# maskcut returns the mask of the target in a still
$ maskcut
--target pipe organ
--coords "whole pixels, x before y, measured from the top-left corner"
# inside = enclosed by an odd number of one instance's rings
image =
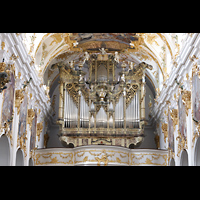
[[[144,137],[145,111],[145,81],[144,83],[145,69],[147,68],[151,69],[151,66],[143,62],[137,65],[133,66],[133,63],[128,62],[118,59],[116,59],[115,54],[106,52],[103,47],[100,52],[92,53],[85,52],[84,56],[75,64],[75,62],[67,63],[63,62],[56,64],[59,70],[60,76],[60,85],[59,89],[60,94],[59,105],[59,114],[57,122],[60,126],[59,138],[66,147],[71,143],[75,146],[78,146],[94,144],[99,144],[116,145],[128,147],[132,144],[135,145],[142,142]]]

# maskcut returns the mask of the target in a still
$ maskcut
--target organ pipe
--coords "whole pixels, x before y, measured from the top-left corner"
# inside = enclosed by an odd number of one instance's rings
[[[63,118],[63,82],[60,81],[59,90],[60,97],[59,100],[59,107],[58,120],[62,120]]]
[[[122,124],[125,129],[126,126],[126,91],[124,87],[123,98],[123,124]]]
[[[122,96],[119,98],[119,102],[116,104],[115,109],[115,127],[118,128],[122,128],[123,126],[124,113],[123,110],[123,96]]]
[[[88,128],[89,126],[89,107],[85,101],[83,96],[81,93],[80,104],[80,127],[83,128]]]
[[[126,127],[129,128],[138,128],[139,126],[139,111],[138,96],[138,90],[135,95],[129,105],[126,110],[126,124],[127,122]]]
[[[141,119],[145,119],[145,79],[144,74],[142,78],[141,91]]]
[[[141,137],[144,131],[143,127],[145,116],[145,80],[144,71],[146,64],[142,63],[131,68],[126,65],[124,60],[122,64],[116,63],[113,56],[110,52],[107,56],[105,50],[101,48],[102,56],[92,54],[91,60],[88,57],[88,62],[79,64],[79,67],[75,66],[68,67],[67,65],[61,64],[59,65],[60,77],[60,84],[59,91],[60,95],[59,104],[58,122],[62,125],[61,131],[62,135],[69,137],[73,136],[72,138],[75,142],[75,144],[81,145],[83,140],[81,140],[90,137],[90,144],[94,137],[95,138],[107,137],[113,139],[119,139],[121,136],[121,145],[129,145],[133,137]],[[107,133],[108,137],[106,134],[102,136],[102,133]],[[63,126],[63,119],[64,121],[64,129]]]
[[[65,92],[65,104],[64,111],[65,115],[64,117],[65,127],[68,128],[73,128],[77,127],[77,122],[78,110],[76,106],[73,101],[73,100],[68,93],[67,89]]]
[[[118,128],[123,128],[124,120],[125,118],[126,120],[126,127],[129,128],[137,128],[139,123],[139,111],[138,96],[138,92],[136,92],[136,93],[126,110],[126,113],[124,113],[124,98],[125,97],[121,96],[118,103],[116,104],[115,109],[115,127]],[[67,90],[64,90],[64,96],[65,94],[64,101],[65,99],[64,108],[64,117],[65,127],[68,128],[72,128],[77,126],[78,116],[78,110]],[[80,98],[80,128],[88,128],[89,126],[89,107],[85,101],[83,96],[81,93]],[[110,128],[113,128],[113,117],[112,115],[109,119],[108,117],[108,113],[106,113],[102,106],[99,111],[96,115],[96,126],[98,127],[102,127],[106,128],[107,126],[107,121],[108,123]],[[93,114],[90,119],[90,124],[91,122],[90,128],[94,127],[94,119]],[[112,101],[109,106],[109,110],[113,110],[113,106]],[[93,102],[91,105],[91,109],[94,110],[95,108]],[[124,114],[126,115],[124,118]]]

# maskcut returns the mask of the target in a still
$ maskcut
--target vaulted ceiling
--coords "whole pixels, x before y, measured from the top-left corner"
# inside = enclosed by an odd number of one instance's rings
[[[58,62],[72,62],[70,61],[78,62],[85,52],[96,51],[103,47],[108,51],[115,53],[117,51],[119,52],[121,60],[137,64],[143,61],[153,66],[153,70],[149,71],[146,74],[156,89],[159,85],[159,81],[162,82],[170,72],[169,66],[179,53],[181,43],[181,39],[184,34],[176,33],[171,34],[169,33],[28,33],[24,35],[24,40],[27,50],[34,60],[36,69],[43,80],[44,84],[48,85],[51,87],[58,77],[58,69],[52,70],[51,66]]]

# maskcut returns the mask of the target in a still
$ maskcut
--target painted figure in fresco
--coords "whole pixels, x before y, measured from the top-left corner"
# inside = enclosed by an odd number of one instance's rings
[[[199,95],[197,91],[195,99],[195,117],[199,122],[200,118],[200,106]],[[200,92],[200,91],[199,90],[199,92]]]
[[[31,132],[30,145],[30,150],[34,149],[35,148],[36,134],[37,119],[37,110],[35,110],[35,116],[32,122]]]
[[[200,89],[199,84],[200,86],[200,81],[198,77],[198,75],[197,75],[193,77],[193,85],[192,83],[193,89],[192,91],[193,103],[194,116],[195,120],[200,121]]]
[[[27,112],[28,100],[26,92],[24,95],[24,99],[21,105],[20,106],[19,122],[19,127],[18,131],[19,139],[26,131],[26,126],[27,116]]]
[[[169,140],[169,148],[172,149],[173,153],[174,151],[174,133],[173,122],[170,115],[170,112],[167,113],[169,113],[168,116],[168,121],[169,127],[168,125],[169,129],[169,136],[168,134]]]
[[[6,85],[7,87],[8,88],[4,90],[4,96],[2,112],[2,119],[1,123],[3,127],[5,122],[6,123],[10,121],[11,120],[12,120],[13,109],[14,99],[15,82],[14,76],[12,72],[10,75],[11,81]],[[10,124],[10,130],[12,130],[12,121]]]
[[[186,109],[184,104],[183,106],[182,97],[181,95],[179,98],[178,105],[180,106],[178,107],[179,113],[179,130],[181,133],[181,134],[185,139],[186,140],[187,135],[185,134],[187,134],[186,130],[187,132],[186,121]]]

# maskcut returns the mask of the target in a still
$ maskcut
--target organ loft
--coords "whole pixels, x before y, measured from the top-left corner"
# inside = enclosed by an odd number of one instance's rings
[[[106,49],[106,42],[102,43],[101,44],[100,48],[92,49],[85,51],[79,59],[67,63],[61,62],[51,66],[54,68],[58,68],[60,77],[59,94],[59,109],[57,123],[59,126],[59,139],[64,147],[76,147],[84,145],[94,145],[92,144],[119,146],[130,148],[140,144],[144,138],[145,112],[145,72],[146,68],[151,70],[152,66],[142,62],[137,65],[120,57],[120,52],[112,49]]]

